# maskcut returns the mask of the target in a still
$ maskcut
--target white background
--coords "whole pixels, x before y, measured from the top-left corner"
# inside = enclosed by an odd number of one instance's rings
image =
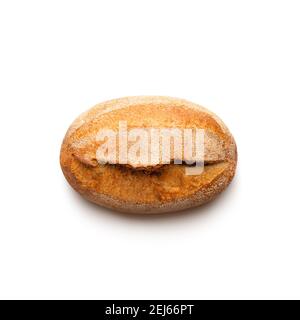
[[[179,1],[171,0],[131,1],[11,1],[0,3],[0,104],[1,108],[0,245],[0,298],[37,298],[148,299],[300,298],[300,234],[299,176],[300,45],[300,1]],[[237,175],[228,189],[213,203],[181,214],[147,217],[116,214],[86,202],[71,189],[62,175],[59,164],[60,144],[67,128],[77,115],[95,104],[109,99],[132,95],[166,95],[184,98],[203,105],[217,113],[229,127],[237,141],[239,156]]]

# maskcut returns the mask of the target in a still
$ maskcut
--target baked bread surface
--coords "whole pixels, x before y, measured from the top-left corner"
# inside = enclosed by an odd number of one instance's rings
[[[201,205],[211,200],[224,190],[231,181],[235,173],[237,158],[236,144],[228,129],[216,115],[204,108],[188,101],[170,97],[140,96],[138,97],[129,97],[112,100],[98,104],[77,118],[68,129],[62,144],[60,158],[61,168],[66,178],[72,187],[88,200],[105,207],[119,211],[135,213],[161,213],[181,210]],[[99,146],[96,136],[100,129],[105,128],[118,130],[119,121],[127,120],[128,130],[135,128],[200,128],[205,130],[205,164],[203,173],[199,175],[186,175],[185,164],[169,164],[152,167],[142,165],[138,167],[120,164],[113,165],[109,164],[100,165],[96,159],[96,151]]]

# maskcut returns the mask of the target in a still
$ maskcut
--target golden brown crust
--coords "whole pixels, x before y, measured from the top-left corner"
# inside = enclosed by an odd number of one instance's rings
[[[60,160],[64,175],[73,188],[89,200],[100,205],[120,211],[138,213],[158,213],[176,211],[197,206],[209,201],[227,187],[234,175],[236,166],[237,156],[235,141],[227,128],[217,116],[202,107],[185,100],[167,97],[145,97],[131,97],[112,100],[97,105],[76,119],[67,132],[62,145]],[[140,127],[145,128],[153,127],[178,128],[203,128],[207,134],[208,145],[204,147],[209,150],[205,159],[209,165],[205,166],[204,171],[201,175],[191,176],[185,174],[185,166],[173,164],[163,166],[159,165],[154,169],[148,170],[142,167],[138,171],[127,166],[113,165],[99,165],[95,156],[97,145],[95,137],[99,129],[104,128],[117,129],[118,122],[124,120],[128,121],[128,128]]]

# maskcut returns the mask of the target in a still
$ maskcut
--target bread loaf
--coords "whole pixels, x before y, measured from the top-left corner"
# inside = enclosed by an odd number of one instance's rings
[[[237,151],[234,139],[225,125],[216,115],[199,105],[177,98],[153,96],[139,96],[122,98],[100,103],[78,117],[69,127],[62,144],[60,158],[61,168],[69,184],[86,199],[99,205],[119,211],[134,213],[161,213],[177,211],[201,205],[213,199],[228,186],[234,176],[237,160]],[[195,156],[197,145],[193,145],[192,152],[185,154],[186,149],[183,143],[179,147],[174,143],[186,139],[197,140],[195,132],[202,133],[202,140],[198,144],[202,146],[201,159]],[[173,128],[177,134],[184,132],[178,139],[173,136],[164,140],[160,134],[156,140],[156,148],[152,148],[154,141],[152,134],[166,132]],[[125,124],[127,136],[121,135],[120,126]],[[200,170],[190,174],[187,169],[197,168],[197,164]],[[169,140],[169,152],[162,141]],[[165,153],[170,157],[169,161],[164,158]],[[137,136],[136,132],[142,132],[141,137]]]

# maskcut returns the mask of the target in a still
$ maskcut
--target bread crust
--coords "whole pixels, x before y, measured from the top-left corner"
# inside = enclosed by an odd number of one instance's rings
[[[115,210],[123,212],[147,214],[173,212],[201,205],[213,199],[229,185],[235,173],[237,161],[237,151],[234,139],[225,124],[213,113],[203,107],[186,100],[168,97],[148,96],[141,96],[137,97],[127,97],[108,101],[98,104],[81,115],[72,123],[66,134],[61,147],[60,162],[63,173],[70,185],[86,199],[99,205]],[[211,149],[216,149],[215,141],[221,142],[223,154],[218,151],[214,157],[219,160],[206,167],[202,175],[190,177],[184,174],[182,165],[171,164],[160,169],[159,174],[149,174],[143,170],[139,172],[130,168],[110,165],[100,166],[93,157],[95,150],[91,142],[100,128],[105,127],[115,128],[119,120],[127,120],[131,127],[177,127],[181,128],[194,127],[205,129],[213,137]]]

